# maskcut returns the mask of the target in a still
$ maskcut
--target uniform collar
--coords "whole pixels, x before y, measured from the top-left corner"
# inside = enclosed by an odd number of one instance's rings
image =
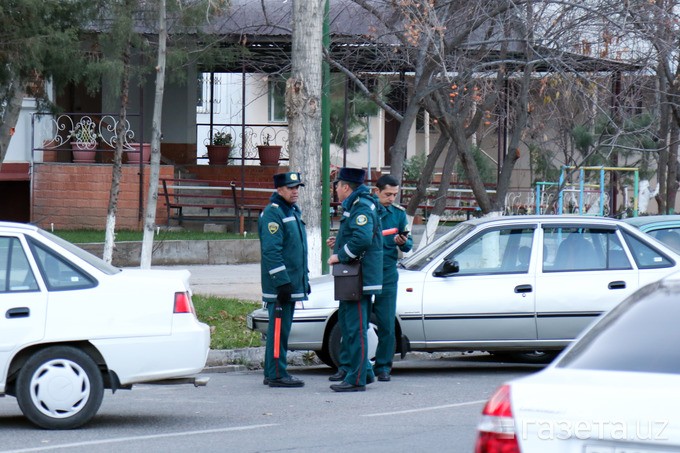
[[[370,192],[369,191],[368,189],[365,185],[361,185],[355,189],[343,202],[342,205],[344,209],[349,209],[352,205],[352,204],[361,194]]]
[[[283,197],[278,194],[278,192],[274,192],[270,198],[270,202],[278,204],[280,206],[285,206],[289,208],[294,208],[295,205],[293,204],[288,203]]]

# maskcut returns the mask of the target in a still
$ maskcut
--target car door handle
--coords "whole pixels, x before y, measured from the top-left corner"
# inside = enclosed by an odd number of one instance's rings
[[[532,292],[532,286],[528,284],[524,285],[519,285],[514,288],[514,292],[517,293],[525,293]]]
[[[625,289],[626,287],[626,282],[624,281],[613,281],[608,284],[608,288],[611,289]]]
[[[6,314],[6,318],[10,319],[17,318],[22,318],[29,317],[30,315],[30,309],[27,307],[18,307],[7,310]]]

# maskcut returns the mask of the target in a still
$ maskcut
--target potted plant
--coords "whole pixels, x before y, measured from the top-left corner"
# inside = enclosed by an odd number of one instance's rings
[[[278,166],[282,147],[279,145],[274,145],[270,144],[271,136],[270,134],[266,134],[263,141],[263,145],[257,145],[260,162],[262,166]]]
[[[69,131],[69,138],[73,156],[73,163],[94,163],[95,161],[98,137],[91,127],[78,127],[80,124],[73,130]]]
[[[231,134],[221,131],[223,132],[217,132],[213,135],[212,144],[207,146],[209,162],[210,165],[227,165],[230,154],[232,142],[232,138]]]
[[[126,149],[127,163],[132,164],[140,164],[140,154],[143,163],[150,163],[151,147],[151,143],[145,143],[141,144],[136,142],[128,145],[131,149]],[[141,151],[139,150],[141,145]]]

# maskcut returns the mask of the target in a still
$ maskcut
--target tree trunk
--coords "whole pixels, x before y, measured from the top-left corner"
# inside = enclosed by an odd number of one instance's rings
[[[417,184],[416,189],[413,195],[410,199],[406,209],[407,216],[411,218],[416,214],[417,209],[420,204],[426,197],[426,190],[430,183],[436,164],[444,149],[449,141],[447,134],[442,130],[440,129],[440,136],[431,153],[428,155],[427,160]]]
[[[129,84],[130,54],[130,42],[129,40],[122,55],[123,73],[121,83],[121,102],[120,107],[119,120],[116,126],[116,146],[114,152],[114,161],[112,169],[112,179],[106,224],[104,250],[103,253],[103,259],[108,263],[112,262],[113,253],[115,238],[115,232],[117,205],[120,189],[120,183],[122,171],[122,158],[123,150],[125,125],[127,121],[126,112],[128,102]]]
[[[153,248],[153,238],[155,226],[155,217],[158,195],[158,186],[160,170],[160,146],[162,111],[166,63],[166,49],[167,39],[166,0],[159,0],[158,58],[155,96],[152,123],[152,134],[149,184],[144,219],[143,241],[140,262],[140,267],[147,269],[151,267],[151,263]]]
[[[24,96],[24,88],[19,79],[15,78],[8,82],[7,86],[9,87],[5,93],[3,101],[7,102],[4,110],[2,118],[0,118],[0,164],[4,161],[11,138],[11,131],[16,125],[19,117]]]
[[[457,158],[456,148],[452,145],[448,150],[442,171],[442,176],[437,194],[432,212],[428,218],[426,228],[418,248],[420,248],[432,242],[436,235],[436,230],[439,225],[439,221],[445,211],[447,204],[448,190],[450,186],[451,178]]]
[[[293,5],[293,17],[291,74],[286,86],[286,107],[289,129],[289,144],[290,170],[301,172],[306,185],[300,192],[299,203],[307,227],[309,271],[312,277],[321,275],[322,240],[321,236],[321,115],[322,59],[322,50],[323,0],[294,0]]]

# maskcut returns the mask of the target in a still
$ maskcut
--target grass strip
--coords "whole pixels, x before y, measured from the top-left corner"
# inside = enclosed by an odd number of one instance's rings
[[[199,319],[211,327],[211,349],[233,349],[251,347],[257,347],[261,346],[260,333],[251,331],[246,326],[246,315],[255,309],[260,307],[262,303],[237,299],[198,295],[194,294],[192,298]]]

